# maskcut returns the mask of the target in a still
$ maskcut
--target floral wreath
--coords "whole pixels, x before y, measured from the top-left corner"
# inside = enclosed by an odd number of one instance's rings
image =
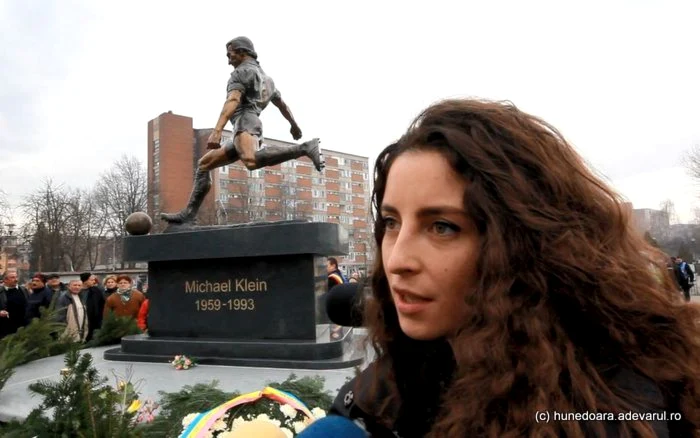
[[[262,390],[241,395],[230,400],[206,412],[200,413],[192,420],[178,438],[202,438],[208,435],[209,430],[214,424],[218,420],[226,414],[228,410],[240,405],[254,402],[264,397],[278,402],[284,405],[288,405],[304,414],[310,422],[314,421],[316,418],[303,402],[293,395],[283,391],[271,387],[267,387]]]

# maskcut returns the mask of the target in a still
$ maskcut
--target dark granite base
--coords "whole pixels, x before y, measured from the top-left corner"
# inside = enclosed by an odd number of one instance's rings
[[[144,362],[171,362],[176,355],[184,354],[195,359],[199,364],[259,367],[305,369],[332,369],[347,368],[359,365],[364,361],[364,352],[355,344],[352,329],[345,329],[343,337],[338,340],[330,340],[328,325],[318,326],[318,337],[316,341],[242,341],[222,339],[190,338],[152,338],[147,335],[135,335],[122,338],[121,347],[105,351],[104,356],[105,360]]]

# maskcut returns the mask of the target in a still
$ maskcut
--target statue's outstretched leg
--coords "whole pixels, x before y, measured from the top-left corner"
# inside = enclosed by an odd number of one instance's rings
[[[161,213],[161,219],[170,223],[180,224],[194,221],[201,205],[205,198],[211,187],[211,181],[210,170],[225,164],[237,161],[239,157],[238,153],[233,145],[233,141],[229,141],[220,149],[211,151],[204,156],[200,161],[194,180],[193,187],[188,204],[184,209],[176,213]]]
[[[257,168],[272,166],[284,162],[304,156],[310,157],[316,169],[320,172],[325,166],[325,162],[319,146],[321,141],[316,137],[315,139],[296,145],[285,147],[281,146],[269,145],[255,152],[255,164]]]
[[[192,222],[195,218],[200,207],[211,187],[211,182],[210,171],[198,169],[195,175],[193,186],[187,206],[179,212],[175,213],[161,213],[160,218],[170,223],[178,223]]]

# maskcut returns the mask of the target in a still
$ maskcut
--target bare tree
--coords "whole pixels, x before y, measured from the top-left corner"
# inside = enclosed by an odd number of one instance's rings
[[[13,222],[13,209],[9,201],[9,197],[6,192],[0,189],[0,233],[5,226]]]
[[[94,193],[97,206],[103,215],[106,226],[111,234],[122,235],[126,218],[132,213],[147,210],[147,172],[142,162],[136,158],[124,155],[111,166],[109,171],[95,185]]]
[[[695,180],[695,182],[700,184],[700,145],[694,145],[683,157],[681,161],[687,172],[689,176]]]
[[[64,258],[66,267],[72,271],[83,265],[86,257],[87,246],[90,239],[86,232],[86,225],[89,219],[85,214],[82,200],[84,193],[80,191],[74,191],[68,194],[67,201],[68,202],[65,228],[63,231]]]
[[[30,263],[35,270],[55,271],[65,269],[64,256],[66,249],[64,238],[67,224],[71,211],[69,194],[63,186],[57,186],[50,180],[45,180],[43,187],[39,188],[24,198],[21,207],[25,220],[23,228],[23,235],[29,238],[31,235],[32,255]]]
[[[108,232],[107,223],[102,216],[96,201],[97,196],[94,190],[90,193],[86,194],[82,197],[83,203],[83,210],[88,219],[86,223],[86,234],[89,238],[86,248],[86,254],[88,265],[92,271],[98,263],[99,259],[100,250]]]
[[[6,193],[0,188],[0,231],[9,218],[9,208],[8,197]]]
[[[93,191],[95,204],[98,211],[98,215],[104,223],[105,230],[115,238],[124,236],[124,227],[127,216],[135,212],[146,211],[148,195],[147,184],[147,173],[144,164],[136,158],[123,155],[119,160],[112,164],[109,171],[97,182]]]
[[[69,214],[64,237],[66,253],[72,271],[87,265],[92,271],[97,263],[97,257],[99,253],[99,244],[104,237],[106,228],[104,220],[99,216],[92,193],[84,190],[76,190],[70,193],[69,202]]]
[[[14,229],[12,209],[9,203],[8,195],[4,191],[0,189],[0,252],[2,252],[7,261],[17,256],[17,239],[18,235]],[[0,274],[1,276],[8,265],[0,266]]]
[[[99,240],[104,234],[104,227],[100,228],[99,223],[94,214],[94,202],[87,191],[67,188],[61,185],[55,185],[51,180],[47,180],[42,187],[25,197],[22,207],[25,220],[21,235],[31,246],[30,264],[34,270],[46,271],[77,270],[89,266],[94,269],[94,263],[91,256],[96,253]]]

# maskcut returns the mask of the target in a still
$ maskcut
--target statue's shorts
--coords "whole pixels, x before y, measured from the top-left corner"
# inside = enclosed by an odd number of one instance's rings
[[[258,150],[262,145],[263,141],[262,132],[262,124],[257,114],[251,111],[246,111],[235,117],[237,118],[231,120],[233,127],[234,139],[241,132],[246,132],[253,136],[257,137],[258,141]],[[224,143],[223,147],[228,158],[232,160],[236,160],[239,158],[239,154],[236,150],[234,140],[229,140]]]

